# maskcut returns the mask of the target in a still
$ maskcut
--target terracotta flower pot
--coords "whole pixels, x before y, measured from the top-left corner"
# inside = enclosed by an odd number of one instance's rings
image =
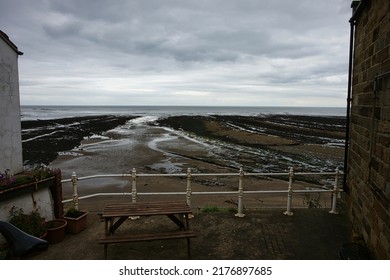
[[[46,239],[51,244],[57,243],[62,241],[64,239],[65,235],[65,230],[67,223],[67,221],[63,219],[55,219],[46,222],[47,226],[47,230]]]

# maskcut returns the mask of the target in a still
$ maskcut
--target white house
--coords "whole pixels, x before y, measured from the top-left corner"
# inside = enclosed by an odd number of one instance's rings
[[[0,30],[0,172],[4,173],[5,170],[9,169],[10,174],[16,174],[23,171],[23,169],[20,105],[18,67],[18,56],[24,54],[18,50],[16,45],[12,43],[8,36]],[[38,210],[43,217],[49,220],[54,218],[54,200],[51,191],[54,187],[55,182],[52,180],[50,185],[29,187],[32,185],[26,183],[21,187],[4,189],[0,191],[0,220],[8,221],[9,217],[9,210],[13,207],[22,208],[26,214],[33,210]],[[2,236],[0,233],[0,246],[1,248]],[[61,188],[61,186],[57,186],[54,188]]]
[[[19,51],[16,45],[12,43],[8,36],[0,30],[0,172],[4,173],[5,170],[9,169],[11,174],[15,174],[23,171],[22,143],[21,136],[20,100],[19,93],[18,60],[18,56],[24,54]]]

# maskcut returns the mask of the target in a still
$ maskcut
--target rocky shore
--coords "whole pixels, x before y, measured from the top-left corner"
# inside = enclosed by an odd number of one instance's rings
[[[169,145],[169,141],[162,141],[159,145],[163,145],[164,151],[190,158],[233,168],[244,166],[247,170],[265,172],[275,172],[291,167],[308,170],[318,169],[332,171],[337,167],[342,167],[343,161],[345,130],[345,117],[337,117],[305,116],[289,115],[239,116],[173,116],[155,121],[147,124],[157,129],[168,128],[209,145],[209,152],[195,154],[190,145]],[[79,146],[83,139],[95,134],[104,135],[110,130],[122,125],[137,117],[133,116],[91,116],[85,117],[69,118],[50,120],[22,121],[23,155],[25,164],[49,163],[55,160],[60,152],[69,151]],[[124,137],[112,134],[108,135],[115,138]],[[165,130],[158,133],[166,133]]]
[[[203,140],[227,148],[220,151],[215,150],[206,160],[213,162],[217,160],[221,163],[237,167],[237,163],[248,170],[260,172],[277,172],[293,166],[296,170],[315,171],[333,171],[337,168],[342,168],[343,163],[345,136],[345,117],[332,117],[285,115],[266,115],[257,117],[241,116],[187,116],[171,117],[157,121],[157,126],[166,126],[187,133],[193,137],[199,137]]]
[[[134,167],[138,173],[186,173],[189,167],[193,173],[237,173],[242,166],[245,172],[264,173],[287,173],[291,166],[297,172],[332,172],[343,164],[345,119],[337,117],[322,117],[283,115],[249,117],[237,116],[174,116],[162,119],[127,116],[101,116],[28,122],[22,122],[24,157],[25,163],[44,163],[61,170],[63,178],[69,179],[74,171],[79,177],[100,174],[130,174]],[[106,178],[97,180],[79,181],[79,195],[87,195],[97,191],[120,192],[131,192],[131,180],[123,178]],[[176,191],[183,192],[186,184],[185,177],[143,177],[138,179],[137,183],[140,192]],[[238,177],[193,177],[193,191],[207,191],[214,190],[227,191],[236,190]],[[287,176],[271,177],[249,177],[245,179],[245,190],[266,189],[287,190]],[[246,207],[267,207],[270,200],[273,207],[285,207],[285,196],[259,195],[246,199]],[[331,188],[334,178],[310,177],[300,178],[296,176],[294,180],[294,188],[301,188],[318,186]],[[236,196],[214,196],[212,200],[208,197],[196,197],[192,206],[210,204],[230,207],[236,203]],[[64,198],[71,197],[72,188],[70,184],[64,184],[63,189]],[[301,206],[305,204],[303,197],[297,203]],[[331,201],[326,197],[327,201],[322,204],[329,206]]]
[[[24,164],[29,165],[38,164],[42,163],[46,165],[56,159],[59,152],[71,150],[75,147],[79,145],[83,138],[95,134],[99,134],[123,124],[132,117],[112,116],[96,116],[43,120],[34,120],[22,121],[22,136],[23,154]]]

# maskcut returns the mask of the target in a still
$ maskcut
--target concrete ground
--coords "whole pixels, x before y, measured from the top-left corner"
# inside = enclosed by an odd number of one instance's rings
[[[351,241],[351,227],[346,215],[342,210],[336,215],[327,213],[329,209],[295,209],[292,216],[283,215],[283,209],[245,211],[245,217],[240,218],[236,217],[234,212],[226,211],[207,213],[194,209],[194,217],[190,222],[190,227],[198,236],[191,241],[192,260],[225,260],[229,259],[244,260],[255,260],[259,259],[276,260],[334,260],[339,259],[342,245]],[[99,237],[104,234],[104,223],[99,216],[104,202],[100,201],[85,203],[90,206],[87,229],[78,234],[66,234],[64,240],[59,243],[50,245],[48,250],[30,258],[36,260],[97,260],[104,259],[104,247],[98,243]],[[120,260],[134,259],[143,260],[162,260],[187,259],[186,240],[170,240],[138,242],[108,246],[108,258]],[[119,229],[126,230],[127,226],[149,228],[176,227],[165,215],[155,217],[144,217],[138,220],[128,220],[125,226]]]

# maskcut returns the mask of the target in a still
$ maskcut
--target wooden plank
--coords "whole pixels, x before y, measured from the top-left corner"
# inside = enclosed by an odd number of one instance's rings
[[[106,206],[103,212],[103,216],[109,214],[133,213],[140,214],[150,214],[161,213],[165,214],[178,213],[186,213],[191,212],[191,210],[188,206],[184,205],[180,206],[174,206],[170,205],[155,207],[148,206],[142,205],[136,204],[138,205],[129,204],[127,205],[110,205]]]
[[[113,235],[107,236],[105,236],[99,239],[99,243],[102,244],[126,243],[130,242],[143,241],[161,240],[170,239],[189,238],[196,237],[196,236],[193,231],[189,230],[186,231],[168,232],[157,233],[137,234],[136,234],[117,236]]]
[[[191,208],[184,202],[147,202],[145,203],[123,203],[107,204],[103,211],[102,217],[114,217],[137,216],[161,215],[176,214],[186,214],[191,213]]]

